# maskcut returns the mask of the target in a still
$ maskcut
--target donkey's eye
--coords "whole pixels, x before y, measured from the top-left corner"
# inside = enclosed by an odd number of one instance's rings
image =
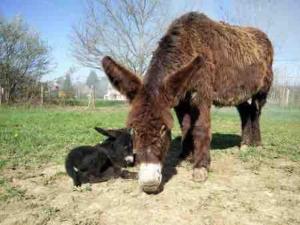
[[[164,125],[163,124],[160,130],[160,135],[161,137],[165,135],[167,130],[167,127]]]
[[[134,129],[132,128],[130,128],[129,133],[132,137],[134,134]]]
[[[132,136],[137,136],[137,131],[134,129],[132,129]]]

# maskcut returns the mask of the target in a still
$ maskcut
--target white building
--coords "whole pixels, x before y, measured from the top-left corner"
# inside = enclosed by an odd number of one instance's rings
[[[121,94],[116,90],[109,84],[107,90],[106,94],[104,96],[104,100],[109,100],[124,101],[126,100],[125,96],[124,96]]]

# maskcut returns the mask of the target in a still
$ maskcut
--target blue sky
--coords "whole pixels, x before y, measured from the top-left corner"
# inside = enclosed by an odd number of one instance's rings
[[[56,65],[54,70],[50,74],[46,75],[44,79],[52,79],[64,75],[70,66],[79,66],[71,54],[70,35],[72,30],[72,26],[78,23],[84,16],[84,10],[85,0],[0,0],[0,14],[9,19],[17,15],[21,15],[30,26],[40,33],[43,40],[45,40],[52,49],[52,57]],[[266,16],[271,17],[272,28],[268,33],[274,45],[280,44],[280,50],[275,57],[275,65],[282,68],[286,68],[289,74],[293,76],[298,75],[299,80],[300,72],[300,1],[294,0],[289,0],[281,1],[277,0],[275,7],[271,10],[266,8]],[[214,19],[223,19],[219,7],[220,2],[225,9],[231,6],[233,0],[222,0],[218,1],[206,0],[169,0],[169,9],[174,16],[179,15],[186,11],[201,9],[205,13]],[[84,80],[90,69],[78,69],[74,79]],[[262,22],[261,29],[265,30]],[[248,8],[244,8],[246,13]],[[219,4],[215,4],[217,1]]]
[[[84,11],[84,5],[82,0],[0,0],[0,13],[3,14],[6,18],[10,18],[20,14],[30,26],[40,33],[43,40],[45,40],[52,49],[51,54],[55,64],[55,69],[48,75],[46,75],[46,79],[49,79],[62,76],[68,69],[71,65],[77,66],[76,62],[72,57],[71,52],[70,39],[69,37],[72,30],[72,26],[78,22],[82,16]],[[80,71],[87,74],[89,71]]]

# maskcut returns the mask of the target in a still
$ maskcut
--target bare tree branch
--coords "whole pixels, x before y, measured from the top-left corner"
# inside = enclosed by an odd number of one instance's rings
[[[166,18],[161,9],[162,2],[159,0],[122,0],[118,1],[106,0],[89,0],[87,3],[86,18],[83,23],[74,27],[72,35],[72,47],[73,55],[81,65],[93,68],[100,69],[100,59],[105,55],[109,55],[115,58],[138,74],[143,75],[148,65],[152,53],[160,35],[165,26],[161,26],[163,22],[162,18]]]

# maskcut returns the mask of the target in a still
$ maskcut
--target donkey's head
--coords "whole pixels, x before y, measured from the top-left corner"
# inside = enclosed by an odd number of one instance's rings
[[[139,178],[139,182],[142,188],[146,192],[156,192],[160,185],[162,177],[161,172],[162,168],[162,164],[165,154],[169,147],[171,139],[171,131],[173,120],[171,113],[171,108],[176,105],[178,101],[185,93],[192,77],[199,69],[203,62],[202,58],[198,56],[185,66],[178,71],[172,74],[166,75],[164,79],[157,88],[155,92],[146,85],[144,85],[142,80],[137,76],[117,63],[109,57],[104,57],[102,61],[103,68],[113,86],[121,93],[126,96],[131,105],[131,109],[127,121],[127,126],[132,129],[133,146],[137,161],[140,165]]]

